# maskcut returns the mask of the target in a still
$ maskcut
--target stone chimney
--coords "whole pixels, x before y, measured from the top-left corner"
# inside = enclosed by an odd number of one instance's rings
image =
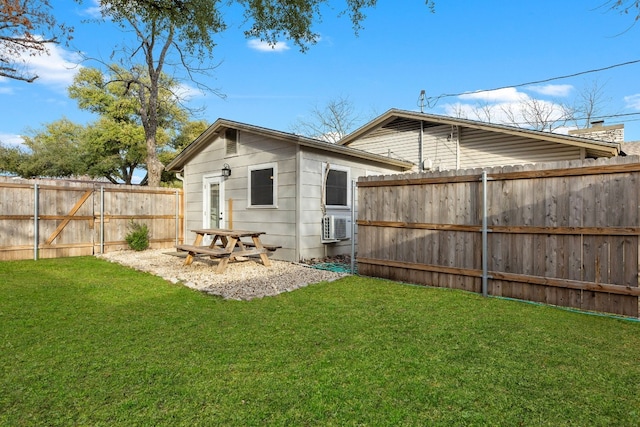
[[[597,140],[607,142],[620,143],[624,143],[624,124],[604,126],[604,119],[590,122],[591,127],[583,129],[568,130],[568,135],[573,136]]]

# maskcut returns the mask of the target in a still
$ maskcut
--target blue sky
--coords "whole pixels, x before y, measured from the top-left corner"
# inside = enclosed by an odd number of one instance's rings
[[[468,118],[474,119],[473,108],[482,105],[492,107],[492,121],[499,122],[504,108],[515,109],[524,100],[536,98],[551,103],[569,103],[586,87],[596,82],[603,87],[606,98],[602,110],[607,124],[625,123],[626,141],[640,140],[640,111],[640,62],[604,71],[517,88],[512,86],[607,67],[640,59],[640,25],[630,28],[633,19],[600,6],[608,0],[577,0],[524,2],[507,0],[477,2],[448,0],[437,0],[435,13],[431,13],[422,0],[382,1],[369,12],[358,37],[354,34],[348,17],[336,17],[343,3],[336,0],[334,10],[325,10],[323,22],[314,27],[320,35],[319,42],[304,53],[285,39],[273,49],[244,37],[241,14],[226,17],[230,29],[219,35],[212,62],[220,64],[206,84],[226,95],[225,100],[213,94],[194,91],[189,104],[205,109],[194,117],[211,123],[220,117],[289,132],[296,120],[305,117],[314,106],[321,106],[339,97],[348,97],[358,112],[362,124],[391,108],[417,110],[420,91],[433,98],[443,94],[467,94],[439,99],[437,103],[425,107],[425,112],[450,115],[454,110],[466,112]],[[54,46],[49,57],[34,58],[32,66],[42,78],[31,84],[0,79],[0,140],[9,144],[18,144],[23,133],[64,117],[82,124],[97,118],[77,109],[75,102],[67,97],[66,90],[79,66],[98,66],[94,61],[77,64],[76,49],[92,57],[108,58],[115,43],[125,43],[128,36],[110,24],[83,23],[94,4],[87,0],[81,5],[71,1],[54,0],[52,4],[58,20],[75,26],[75,35],[70,47]],[[472,93],[493,88],[504,88],[499,91]]]

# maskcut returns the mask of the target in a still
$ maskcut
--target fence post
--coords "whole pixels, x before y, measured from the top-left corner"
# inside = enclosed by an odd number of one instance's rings
[[[34,182],[34,260],[38,260],[39,231],[39,193],[38,184]]]
[[[179,216],[180,202],[179,191],[177,188],[175,191],[175,244],[176,246],[180,244],[179,239]]]
[[[356,196],[355,198],[356,186],[356,180],[352,180],[351,199],[351,229],[352,227],[351,234],[351,253],[350,262],[351,274],[355,274],[355,230],[356,224],[355,219],[356,221],[355,214],[355,204]]]
[[[100,253],[104,255],[104,186],[101,186],[100,191]]]
[[[486,170],[483,170],[482,175],[482,294],[485,298],[488,294],[488,256],[487,252],[488,248],[487,219],[488,212],[487,207],[487,174]]]

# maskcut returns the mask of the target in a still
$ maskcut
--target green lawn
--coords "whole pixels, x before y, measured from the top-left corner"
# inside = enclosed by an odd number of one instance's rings
[[[640,426],[640,323],[565,311],[560,309],[478,296],[463,292],[401,285],[386,281],[357,277],[311,286],[288,294],[248,302],[226,301],[171,284],[152,276],[89,257],[0,263],[0,426],[46,425],[137,426],[285,425],[289,426],[506,425]]]

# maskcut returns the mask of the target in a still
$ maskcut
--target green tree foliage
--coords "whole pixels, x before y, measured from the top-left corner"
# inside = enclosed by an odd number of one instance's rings
[[[145,161],[144,134],[143,129],[138,124],[127,122],[119,122],[106,116],[87,126],[83,141],[83,163],[86,168],[86,174],[92,177],[106,177],[110,182],[132,185],[135,170]]]
[[[206,121],[199,120],[187,122],[181,129],[179,134],[169,142],[165,148],[159,152],[159,159],[165,165],[169,163],[185,148],[207,129],[208,125]],[[176,173],[163,170],[162,175],[162,180],[163,185],[172,186],[172,187],[181,186],[181,182],[176,177]]]
[[[335,3],[328,0],[239,0],[231,1],[209,0],[99,0],[104,18],[137,35],[137,44],[130,49],[120,52],[121,65],[132,71],[129,62],[144,63],[147,81],[139,80],[139,73],[133,71],[126,83],[128,87],[136,87],[142,107],[141,116],[145,132],[147,156],[146,165],[151,186],[159,186],[164,166],[158,157],[157,142],[160,78],[169,57],[185,68],[189,76],[198,71],[203,72],[208,70],[200,66],[208,63],[213,53],[215,35],[226,29],[224,13],[233,7],[243,8],[248,28],[244,31],[247,37],[258,38],[274,45],[282,37],[290,39],[303,51],[316,42],[319,36],[314,30],[314,24],[321,21],[323,11],[332,10]],[[345,0],[340,13],[348,15],[357,33],[365,16],[365,10],[376,6],[377,0]],[[433,7],[432,0],[427,0],[426,4]]]
[[[143,123],[145,112],[145,106],[142,101],[146,95],[145,85],[149,85],[149,79],[144,77],[146,67],[138,66],[128,70],[113,64],[108,75],[95,68],[83,68],[78,74],[69,90],[70,97],[76,100],[80,108],[98,114],[101,120],[88,127],[89,139],[87,150],[91,161],[90,174],[94,176],[106,176],[106,172],[117,180],[126,183],[131,183],[135,169],[146,165],[147,156],[146,145],[146,135]],[[187,124],[188,115],[186,110],[180,107],[173,92],[177,87],[177,83],[165,75],[160,75],[157,108],[157,126],[155,144],[157,151],[174,151],[170,143],[175,136],[180,134],[180,129]],[[140,81],[144,85],[128,84],[133,79]]]
[[[132,184],[135,170],[145,165],[146,157],[145,132],[141,122],[139,97],[134,88],[129,88],[121,77],[127,76],[128,71],[112,66],[115,71],[107,76],[97,69],[84,68],[78,73],[69,91],[70,96],[77,101],[80,108],[97,114],[100,118],[86,126],[76,125],[65,119],[46,125],[43,129],[31,132],[32,136],[26,137],[24,148],[0,146],[0,171],[19,175],[23,177],[64,177],[85,175],[95,178],[105,178],[114,183]],[[161,79],[162,89],[159,93],[159,128],[157,132],[158,149],[163,157],[170,161],[176,152],[205,129],[203,122],[187,122],[188,113],[178,105],[171,89],[176,87],[174,81],[163,75]],[[174,175],[169,174],[164,178],[173,182]]]
[[[82,166],[79,154],[83,131],[83,127],[75,124],[65,118],[49,124],[41,131],[30,130],[31,135],[24,137],[24,147],[12,147],[0,145],[0,170],[7,173],[16,174],[25,178],[42,177],[64,177],[82,174]]]

